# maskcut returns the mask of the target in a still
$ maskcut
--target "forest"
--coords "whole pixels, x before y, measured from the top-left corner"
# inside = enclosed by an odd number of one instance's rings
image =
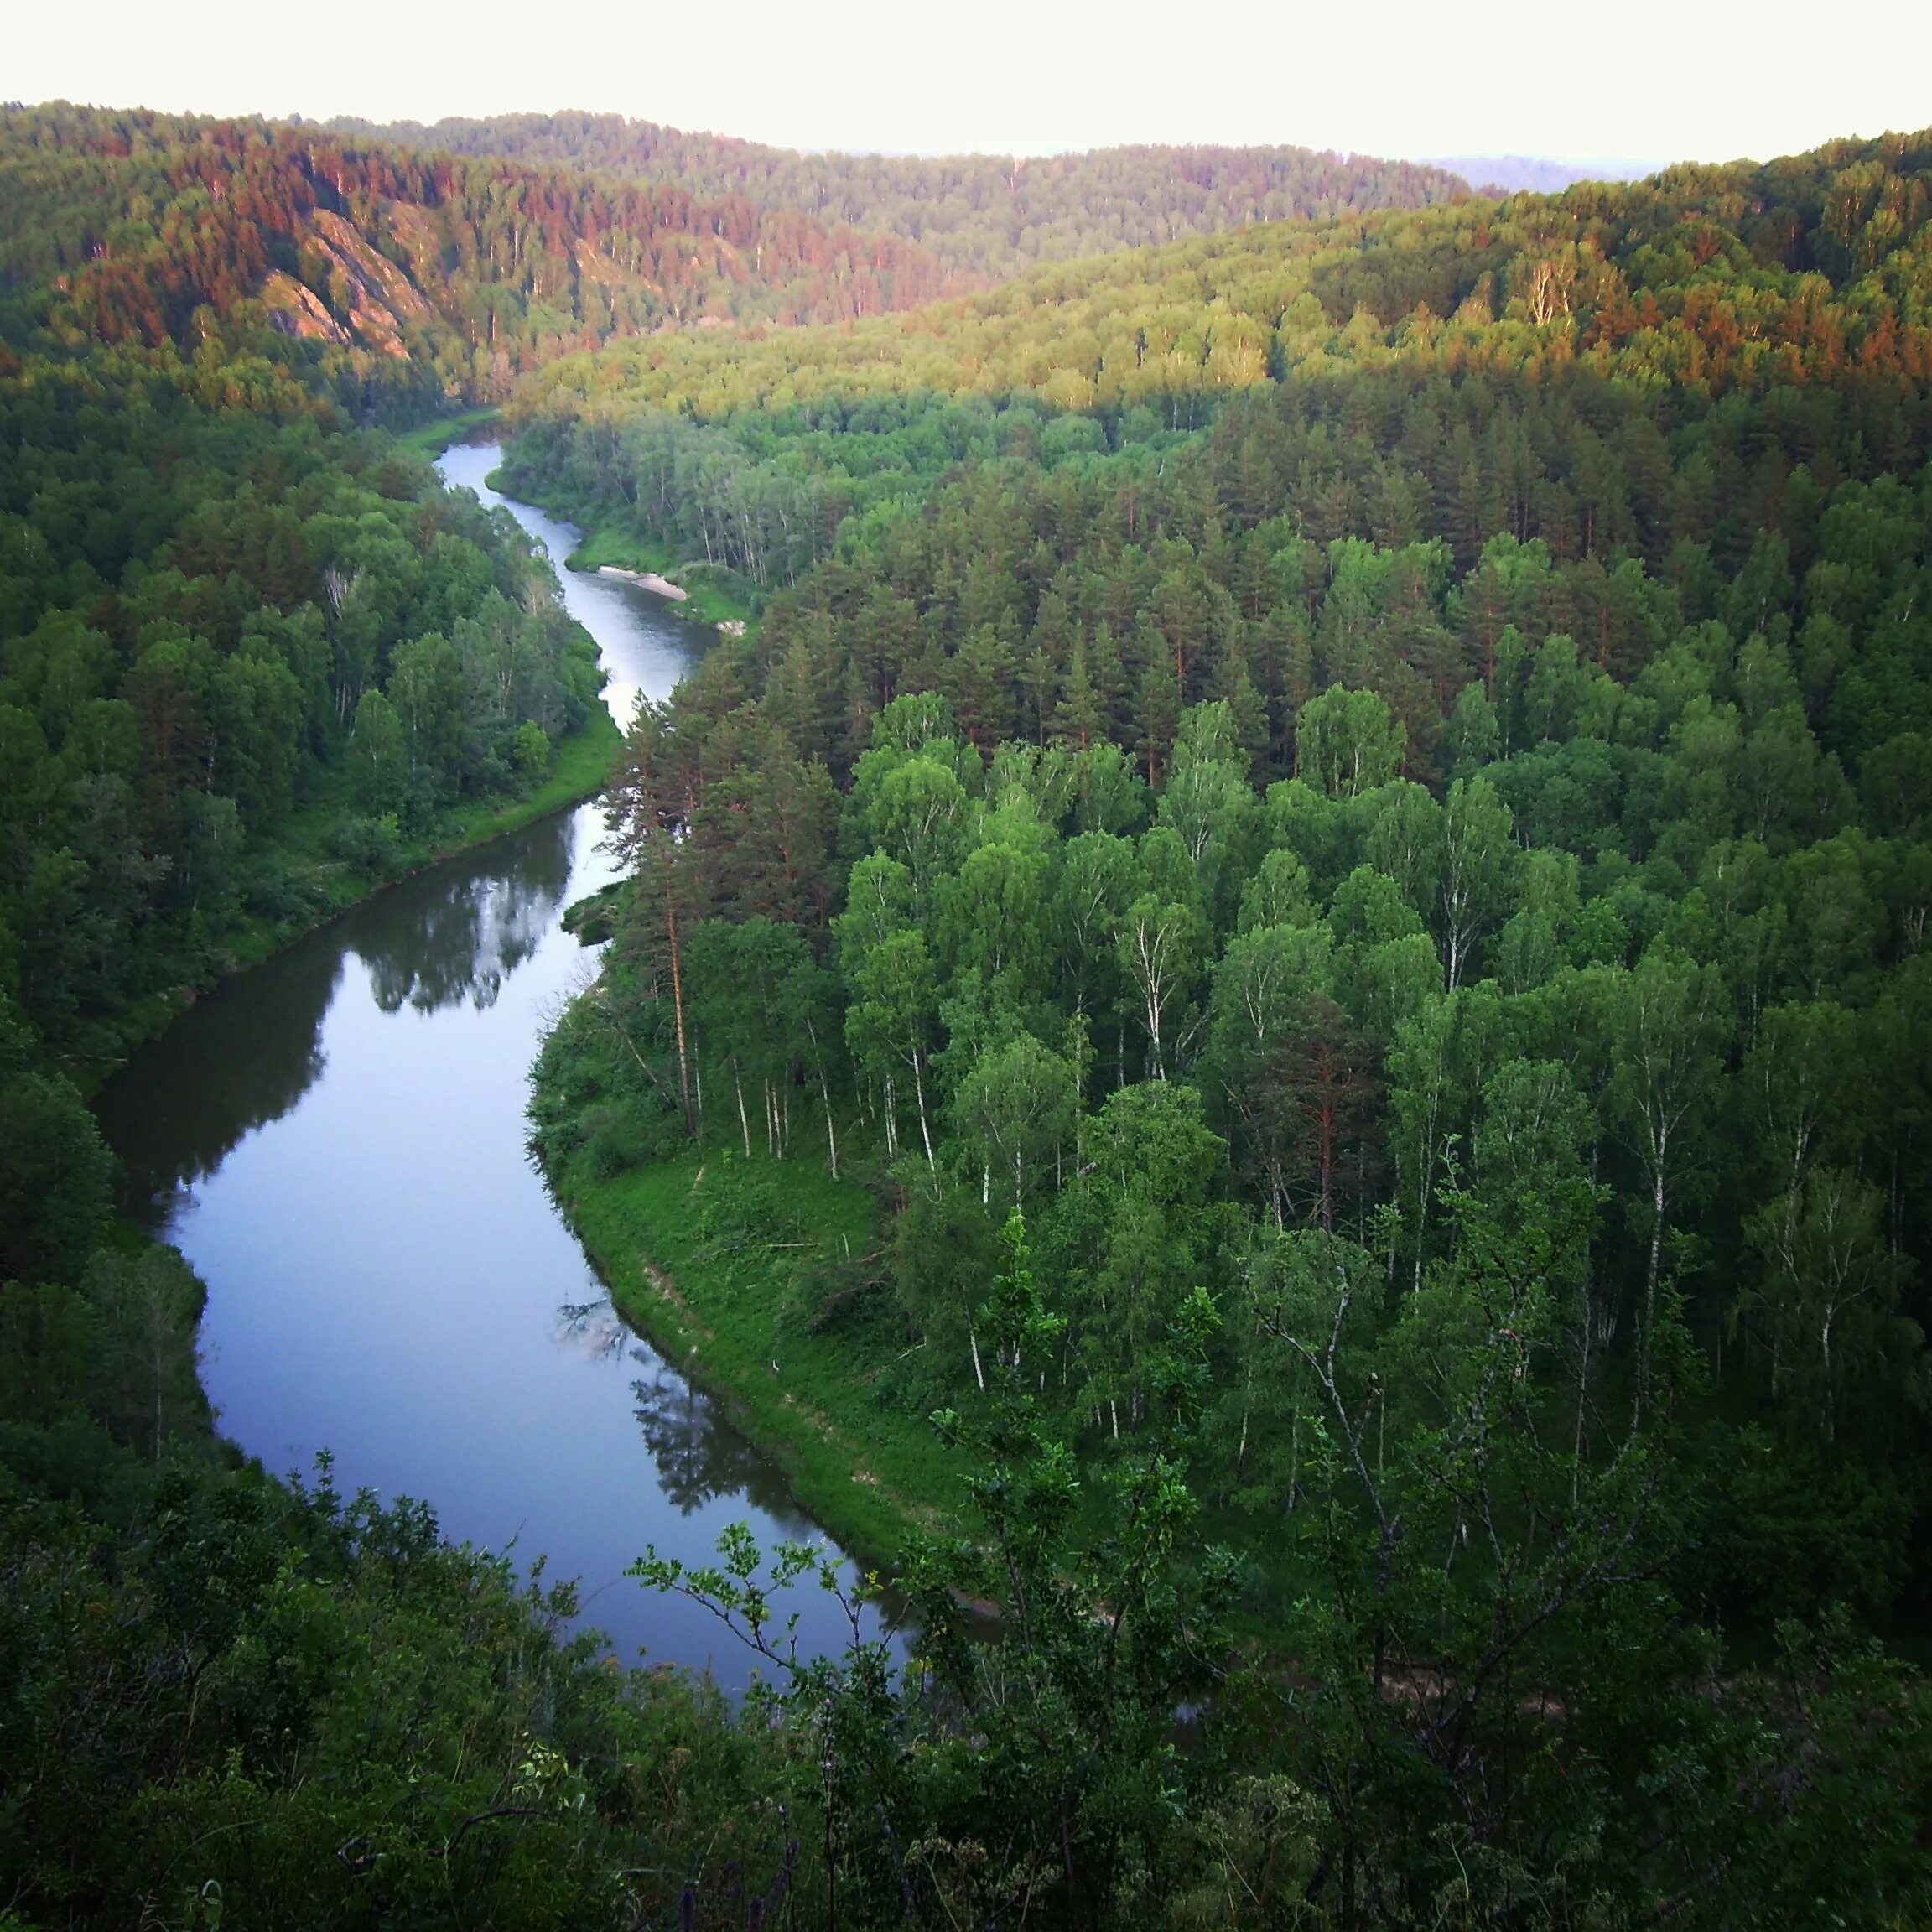
[[[540,792],[556,758],[607,756],[595,652],[558,604],[553,577],[518,530],[440,490],[422,460],[345,422],[325,390],[273,358],[278,335],[207,338],[193,359],[163,348],[29,349],[0,375],[0,432],[10,454],[0,489],[0,951],[8,995],[46,1051],[89,1088],[159,1015],[154,1001],[219,969],[223,959],[310,925],[359,881],[392,875],[439,839],[450,817]]]
[[[610,809],[633,882],[600,917],[615,933],[600,987],[566,1019],[540,1067],[535,1119],[551,1171],[611,1241],[664,1235],[626,1178],[664,1161],[823,1166],[877,1201],[873,1254],[764,1291],[771,1344],[849,1356],[841,1425],[876,1451],[903,1416],[971,1417],[1019,1369],[1063,1521],[1117,1555],[1161,1484],[1195,1524],[1170,1587],[1221,1588],[1239,1648],[1314,1679],[1280,1717],[1270,1762],[1318,1811],[1341,1920],[1421,1922],[1446,1884],[1578,1915],[1576,1777],[1590,1765],[1592,1871],[1624,1904],[1673,1727],[1810,1630],[1914,1648],[1924,1615],[1928,890],[1926,356],[1918,286],[1932,147],[1905,141],[1778,164],[1750,180],[1683,179],[1240,237],[1044,274],[1007,293],[796,342],[630,344],[544,371],[521,401],[512,466],[593,518],[672,539],[737,568],[762,618],[634,727]],[[745,1180],[752,1226],[787,1190]],[[1243,319],[1254,328],[1246,367],[1217,363]],[[986,1290],[1026,1277],[1026,1310]]]
[[[1746,408],[1861,413],[1888,470],[1908,466],[1932,343],[1924,226],[1927,157],[1922,143],[1897,137],[1746,169],[1679,169],[1653,180],[1322,223],[1276,226],[1037,272],[1003,291],[843,327],[768,335],[650,336],[551,364],[518,395],[514,462],[594,521],[621,521],[733,564],[756,586],[789,582],[825,554],[845,515],[916,498],[951,465],[1018,450],[1031,466],[1052,468],[1136,446],[1157,461],[1165,438],[1202,430],[1230,397],[1249,392],[1327,418],[1306,478],[1256,474],[1247,486],[1255,509],[1276,509],[1292,480],[1298,513],[1319,543],[1356,528],[1387,543],[1423,534],[1452,539],[1462,570],[1485,534],[1545,535],[1559,559],[1638,553],[1659,565],[1667,496],[1703,484],[1701,465],[1680,475],[1667,439]],[[1778,460],[1790,472],[1812,454],[1785,439]]]
[[[0,1927],[288,1925],[1909,1926],[1932,1914],[1932,1698],[1925,1665],[1932,768],[1932,133],[1495,204],[1415,169],[1332,179],[1298,151],[1089,157],[1026,185],[1003,164],[835,164],[584,117],[413,132],[205,122],[55,107],[0,117]],[[273,1478],[221,1443],[195,1371],[202,1285],[117,1216],[115,1166],[82,1097],[174,1000],[494,813],[534,807],[577,761],[603,770],[623,881],[571,916],[605,951],[534,1069],[532,1150],[593,1250],[693,1259],[636,1317],[745,1337],[748,1402],[851,1444],[862,1594],[892,1596],[909,1635],[806,1657],[776,1599],[788,1580],[849,1591],[819,1548],[727,1538],[705,1568],[642,1552],[636,1581],[710,1605],[761,1656],[750,1696],[604,1657],[569,1585],[443,1540],[431,1508]],[[600,736],[599,671],[541,556],[384,426],[506,396],[508,486],[610,534],[709,564],[745,613],[671,699]]]
[[[431,126],[331,120],[330,131],[453,154],[499,157],[524,164],[562,163],[641,181],[678,184],[707,199],[740,196],[759,208],[804,209],[861,231],[893,234],[926,250],[952,276],[1001,280],[1045,261],[1074,259],[1269,221],[1450,202],[1469,193],[1469,184],[1439,166],[1291,148],[1131,147],[1033,158],[803,153],[609,115],[561,113],[441,121]]]
[[[0,288],[35,291],[69,330],[99,341],[190,340],[205,308],[224,317],[243,305],[288,334],[332,347],[361,385],[361,406],[402,423],[455,402],[499,398],[514,378],[568,351],[670,325],[841,321],[909,307],[954,288],[980,286],[1034,259],[1097,252],[1275,217],[1425,205],[1467,193],[1441,170],[1282,150],[1126,151],[1050,167],[1019,195],[1002,164],[846,164],[849,181],[815,180],[802,158],[626,123],[613,128],[566,117],[553,132],[494,123],[425,129],[272,124],[57,106],[0,108]]]
[[[555,167],[430,153],[273,124],[58,106],[0,109],[0,287],[33,304],[68,340],[192,344],[203,335],[204,311],[268,326],[330,350],[359,412],[400,424],[501,394],[513,377],[562,352],[662,325],[755,317],[783,323],[854,317],[939,293],[947,278],[931,256],[891,235],[864,235],[791,208],[760,210],[740,195],[704,199],[675,184],[644,184]]]

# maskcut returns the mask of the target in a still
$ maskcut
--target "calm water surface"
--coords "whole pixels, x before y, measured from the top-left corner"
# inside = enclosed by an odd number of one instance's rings
[[[553,819],[408,880],[201,1001],[110,1084],[98,1103],[103,1128],[127,1166],[135,1209],[157,1234],[176,1244],[209,1285],[203,1374],[226,1434],[276,1471],[308,1471],[319,1449],[334,1452],[338,1486],[426,1499],[449,1535],[582,1580],[587,1619],[609,1632],[620,1654],[714,1667],[723,1682],[743,1683],[747,1659],[704,1613],[621,1577],[647,1543],[689,1561],[708,1559],[724,1525],[747,1519],[762,1539],[817,1534],[792,1504],[782,1474],[618,1318],[524,1152],[526,1075],[544,1026],[595,963],[557,924],[564,906],[611,876],[595,806]],[[626,722],[639,695],[667,696],[701,635],[632,586],[561,570],[574,533],[527,506],[509,506],[551,549],[572,611],[596,638],[610,675],[605,699]],[[499,454],[491,446],[452,449],[441,466],[450,481],[479,490]],[[795,1599],[815,1648],[839,1642],[836,1609],[814,1588]]]

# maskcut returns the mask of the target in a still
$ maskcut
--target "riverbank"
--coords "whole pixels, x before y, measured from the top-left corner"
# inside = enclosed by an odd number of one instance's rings
[[[553,745],[552,770],[541,784],[524,796],[475,799],[444,809],[430,826],[413,837],[399,834],[390,862],[379,870],[361,869],[330,852],[345,807],[340,797],[320,799],[299,811],[280,846],[309,863],[317,882],[325,882],[333,902],[319,918],[287,928],[263,922],[228,948],[238,968],[253,964],[301,935],[365,901],[372,893],[425,869],[597,797],[608,782],[622,749],[623,735],[603,705],[595,705],[583,726]]]
[[[579,532],[579,540],[567,560],[567,568],[581,572],[620,574],[663,596],[674,590],[668,614],[738,636],[756,632],[759,615],[749,586],[717,567],[679,555],[668,546],[644,538],[636,532],[597,518],[583,506],[519,471],[512,492],[502,469],[490,476],[488,484],[573,525]]]
[[[397,434],[395,439],[407,449],[433,459],[440,456],[454,443],[477,439],[501,420],[501,409],[493,405],[479,408],[457,415],[440,418],[408,431]]]
[[[956,1529],[964,1501],[963,1465],[933,1431],[922,1401],[901,1394],[891,1371],[911,1354],[901,1332],[883,1333],[863,1306],[877,1234],[875,1203],[868,1190],[807,1158],[749,1160],[716,1147],[598,1177],[582,1151],[545,1165],[553,1197],[621,1311],[676,1368],[724,1406],[733,1424],[780,1465],[800,1506],[864,1567],[889,1565],[914,1529],[943,1534]]]
[[[349,803],[340,782],[299,808],[261,857],[277,868],[277,886],[286,903],[300,909],[276,914],[249,911],[212,936],[200,965],[173,986],[130,1003],[103,1023],[114,1046],[65,1069],[85,1098],[90,1098],[138,1049],[159,1036],[180,1013],[227,978],[255,967],[406,877],[598,796],[608,782],[622,750],[623,735],[603,704],[594,706],[584,724],[553,746],[552,771],[539,786],[518,797],[474,799],[448,809],[414,837],[398,833],[383,845],[380,865],[361,865],[336,849]]]
[[[599,566],[598,574],[631,583],[673,602],[683,602],[688,599],[689,592],[652,571],[637,571],[611,564]]]

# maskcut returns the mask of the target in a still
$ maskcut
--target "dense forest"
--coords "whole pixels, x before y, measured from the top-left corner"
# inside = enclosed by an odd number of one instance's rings
[[[1033,158],[803,153],[609,115],[560,113],[440,121],[431,126],[331,121],[330,131],[457,155],[498,157],[525,164],[563,164],[683,189],[706,200],[742,199],[758,209],[800,210],[863,232],[896,236],[923,249],[953,278],[1005,278],[1043,262],[1078,258],[1281,219],[1307,219],[1449,202],[1468,194],[1467,183],[1442,167],[1291,148],[1129,147]]]
[[[0,436],[8,454],[0,488],[0,953],[8,989],[46,1051],[91,1084],[153,996],[204,979],[230,950],[311,924],[356,877],[392,875],[455,808],[529,794],[549,776],[555,748],[603,714],[593,649],[561,609],[549,570],[514,526],[440,490],[425,464],[377,434],[345,427],[326,394],[272,359],[279,335],[208,337],[195,356],[127,346],[69,355],[29,349],[0,375]]]
[[[650,130],[558,121],[585,155],[436,153],[362,134],[49,108],[0,116],[0,1928],[361,1925],[1525,1926],[1914,1924],[1932,1914],[1932,1696],[1924,1681],[1932,865],[1932,135],[1493,205],[1420,174],[1328,183],[1305,157],[1104,157],[1022,191],[1007,164],[838,168],[688,143],[683,185],[648,175]],[[750,620],[628,734],[610,805],[627,880],[574,917],[611,943],[536,1069],[533,1146],[571,1213],[617,1212],[657,1172],[688,1225],[622,1223],[631,1272],[662,1241],[708,1257],[772,1388],[808,1343],[831,1362],[857,1486],[913,1435],[937,1446],[880,1561],[911,1634],[805,1661],[771,1595],[823,1558],[736,1535],[698,1573],[645,1555],[636,1580],[708,1602],[761,1653],[750,1698],[600,1658],[570,1590],[442,1540],[429,1509],[273,1480],[219,1444],[195,1370],[200,1284],[112,1214],[116,1176],[81,1091],[191,986],[545,782],[596,733],[598,671],[540,556],[378,425],[513,384],[517,486],[727,574]],[[1301,193],[1311,216],[953,293],[954,274],[1121,240],[1120,197],[1203,226]],[[877,1237],[815,1244],[808,1170]],[[900,232],[1009,174],[984,215]]]
[[[1119,1557],[1164,1498],[1171,1613],[1204,1633],[1218,1611],[1285,1677],[1224,1746],[1254,1745],[1310,1810],[1307,1904],[1345,1923],[1431,1923],[1450,1898],[1474,1918],[1743,1912],[1738,1846],[1777,1784],[1786,1850],[1747,1889],[1758,1921],[1808,1922],[1788,1894],[1827,1784],[1701,1755],[1753,1701],[1731,1695],[1797,1645],[1918,1641],[1924,1619],[1927,990],[1922,937],[1932,872],[1924,574],[1932,559],[1923,270],[1932,146],[1919,138],[1628,188],[1248,235],[1038,276],[1004,293],[804,340],[624,345],[533,384],[513,463],[584,512],[724,556],[763,593],[761,624],[636,723],[611,813],[633,870],[602,983],[553,1036],[538,1084],[540,1143],[572,1199],[621,1198],[626,1174],[697,1147],[753,1175],[817,1162],[875,1193],[880,1238],[867,1262],[822,1269],[770,1305],[771,1350],[832,1337],[852,1361],[841,1426],[863,1441],[903,1412],[967,1418],[1025,1392],[1031,1473],[975,1485],[997,1524],[1039,1512]],[[1901,1840],[1805,1882],[1870,1887],[1851,1916],[1911,1915],[1927,1867]],[[1903,1674],[1870,1705],[1871,1732],[1922,1768],[1924,1693]],[[1664,1876],[1679,1854],[1727,1875],[1714,1899]]]
[[[364,382],[366,406],[396,417],[501,394],[511,379],[565,352],[669,325],[838,321],[906,308],[1028,262],[1224,228],[1265,217],[1334,214],[1449,200],[1462,184],[1436,170],[1287,150],[1126,151],[1041,164],[1019,195],[1008,164],[865,164],[842,190],[812,174],[818,164],[773,150],[565,117],[539,131],[515,123],[332,129],[60,106],[0,109],[0,287],[37,290],[66,329],[99,341],[191,341],[204,309],[225,316],[247,304],[288,334],[335,347]]]
[[[1922,140],[1894,137],[1750,169],[1682,169],[1646,182],[1327,224],[1283,226],[1040,272],[1005,291],[860,325],[778,335],[649,337],[551,365],[518,397],[519,463],[593,520],[626,519],[706,556],[721,554],[756,584],[787,582],[823,554],[846,512],[916,498],[949,465],[1017,447],[1030,464],[1051,466],[1201,428],[1230,392],[1253,391],[1327,419],[1311,446],[1295,451],[1297,516],[1318,543],[1356,527],[1384,543],[1440,534],[1467,569],[1483,534],[1545,535],[1558,558],[1644,553],[1655,565],[1679,532],[1664,500],[1702,490],[1705,465],[1674,464],[1669,438],[1742,410],[1857,412],[1877,468],[1905,467],[1932,351],[1932,288],[1923,239],[1931,159]],[[1286,478],[1261,459],[1248,488],[1254,507],[1277,506]],[[1784,435],[1775,461],[1786,474],[1811,460],[1810,444]]]

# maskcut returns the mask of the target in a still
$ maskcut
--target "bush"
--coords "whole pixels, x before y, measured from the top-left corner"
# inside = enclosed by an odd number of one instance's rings
[[[406,866],[406,854],[397,817],[393,812],[379,814],[349,817],[339,821],[331,836],[330,849],[336,858],[372,876],[390,879],[400,877]]]
[[[527,721],[517,727],[511,743],[511,764],[521,783],[532,788],[548,774],[551,762],[551,744],[541,725]]]
[[[634,1109],[619,1102],[606,1102],[586,1110],[579,1122],[586,1162],[594,1178],[605,1181],[643,1163],[652,1154],[651,1139]]]
[[[305,868],[298,868],[274,857],[264,857],[251,871],[242,888],[245,907],[252,916],[288,926],[300,924],[316,916],[327,902],[318,880]]]

